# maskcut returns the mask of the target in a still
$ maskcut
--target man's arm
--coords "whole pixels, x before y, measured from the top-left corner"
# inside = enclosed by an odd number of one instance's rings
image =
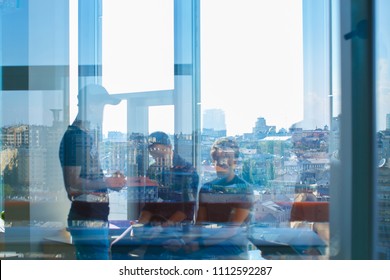
[[[229,223],[230,222],[236,225],[240,225],[244,223],[248,217],[250,212],[250,210],[249,209],[241,208],[234,208],[232,212],[230,219]]]
[[[142,224],[146,224],[150,222],[152,215],[152,213],[151,212],[146,210],[142,210],[138,219],[138,223]]]
[[[166,224],[167,225],[176,224],[181,222],[186,219],[187,215],[183,212],[179,210],[174,213],[174,214],[170,216]]]
[[[88,192],[92,192],[100,190],[106,188],[118,189],[122,188],[125,184],[126,180],[124,176],[109,177],[103,177],[102,179],[94,180],[85,179],[80,177],[81,170],[81,166],[64,166],[63,169],[64,182],[66,188],[70,194],[74,193],[76,194]]]

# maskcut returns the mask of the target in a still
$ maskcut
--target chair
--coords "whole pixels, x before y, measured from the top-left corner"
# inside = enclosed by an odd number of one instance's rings
[[[294,202],[292,206],[290,218],[290,225],[292,228],[303,227],[309,227],[321,237],[325,242],[329,242],[329,202],[318,201],[312,201],[310,202]]]

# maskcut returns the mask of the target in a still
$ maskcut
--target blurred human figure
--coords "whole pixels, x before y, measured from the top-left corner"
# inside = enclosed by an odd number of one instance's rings
[[[233,138],[226,137],[218,139],[214,142],[210,153],[216,170],[217,178],[210,182],[204,184],[200,190],[199,201],[199,208],[197,218],[197,223],[210,222],[219,222],[232,223],[238,225],[248,222],[251,216],[251,212],[253,201],[253,191],[251,185],[238,176],[235,171],[237,166],[237,162],[239,155],[239,146]],[[234,199],[223,205],[218,206],[225,206],[218,209],[210,208],[209,203],[219,203],[227,199],[221,200],[218,197],[225,194],[239,194],[239,196],[233,196],[240,199]]]
[[[99,85],[92,84],[82,88],[78,94],[78,114],[73,122],[67,129],[60,144],[59,155],[63,173],[64,182],[68,197],[72,201],[68,217],[68,227],[72,237],[72,241],[75,246],[77,259],[109,259],[109,243],[108,228],[109,200],[108,189],[119,191],[126,183],[126,179],[119,171],[106,178],[100,166],[98,145],[100,140],[104,106],[108,104],[117,105],[121,100],[109,95],[105,88]]]
[[[212,146],[210,154],[216,169],[217,178],[210,182],[206,183],[201,187],[199,195],[199,205],[196,222],[200,226],[222,227],[212,238],[200,238],[187,242],[187,252],[195,252],[199,250],[203,257],[208,258],[222,259],[229,258],[242,258],[242,254],[246,252],[246,235],[242,235],[245,227],[250,222],[254,198],[252,186],[245,181],[235,173],[239,156],[239,146],[233,138],[225,137],[216,140]]]
[[[148,140],[149,153],[154,158],[154,163],[148,167],[147,176],[151,179],[157,181],[159,185],[158,190],[158,201],[154,203],[146,203],[141,212],[139,219],[139,223],[146,224],[155,223],[163,225],[175,225],[182,222],[192,222],[194,218],[195,204],[199,179],[198,174],[192,164],[187,162],[174,151],[169,137],[165,132],[157,131],[149,135]]]

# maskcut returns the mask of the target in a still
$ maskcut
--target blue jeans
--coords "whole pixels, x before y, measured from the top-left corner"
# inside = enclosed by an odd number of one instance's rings
[[[72,239],[72,243],[74,244],[76,251],[76,258],[79,260],[107,260],[110,258],[109,251],[109,231],[108,222],[96,221],[81,221],[70,220],[68,223],[68,229],[71,235]]]

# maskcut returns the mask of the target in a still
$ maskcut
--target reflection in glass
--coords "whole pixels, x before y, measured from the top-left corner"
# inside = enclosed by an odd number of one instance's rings
[[[377,228],[377,240],[376,257],[380,259],[390,259],[390,109],[389,89],[390,81],[389,71],[390,61],[389,53],[390,47],[389,26],[390,22],[386,12],[390,7],[390,2],[381,0],[377,1],[376,18],[376,48],[376,69],[377,73],[376,106],[377,145],[377,156],[378,160],[377,173],[377,191],[376,202],[378,211]]]
[[[108,225],[109,207],[109,189],[118,191],[125,186],[126,182],[123,172],[118,170],[108,176],[104,175],[101,165],[99,151],[99,146],[102,140],[101,131],[104,107],[109,104],[117,105],[121,100],[110,95],[104,87],[94,84],[83,87],[78,94],[78,113],[75,120],[66,130],[60,144],[59,154],[67,196],[71,202],[68,218],[68,229],[72,237],[72,243],[75,247],[77,260],[90,259],[109,259],[109,229]]]
[[[71,115],[70,108],[76,108],[77,102],[68,91],[68,80],[78,80],[80,87],[88,81],[103,81],[109,91],[126,102],[120,107],[106,109],[104,125],[95,130],[99,145],[84,153],[93,156],[97,173],[89,174],[83,170],[83,177],[100,180],[120,169],[127,178],[127,185],[121,192],[107,193],[110,200],[110,216],[105,208],[103,221],[109,230],[109,241],[118,240],[111,248],[111,258],[125,259],[160,258],[232,259],[247,258],[326,258],[329,238],[328,213],[331,183],[330,163],[337,158],[339,110],[330,111],[329,83],[328,1],[297,0],[243,1],[146,1],[78,1],[80,34],[78,46],[79,71],[68,71],[68,23],[77,21],[67,15],[69,1],[18,1],[21,5],[2,11],[2,93],[1,98],[3,195],[6,202],[6,231],[12,234],[16,224],[27,225],[24,251],[42,250],[32,233],[37,224],[42,232],[49,226],[45,222],[64,219],[76,196],[80,199],[94,199],[89,196],[70,195],[71,201],[67,201],[57,150]],[[70,245],[70,237],[63,223],[54,230],[39,236],[45,250],[58,252],[59,258],[75,258],[74,252],[66,255],[62,245]],[[219,234],[223,244],[233,245],[216,253],[212,238]],[[387,160],[387,133],[380,133],[381,153]],[[56,204],[48,209],[34,203],[41,200]],[[201,4],[201,25],[194,5],[185,6],[189,3]],[[79,217],[84,218],[88,211],[70,219],[80,226]],[[53,10],[65,11],[59,19],[54,19]],[[200,47],[202,70],[197,64]],[[156,129],[167,134],[149,134]],[[124,229],[129,229],[121,240],[116,239],[124,233]],[[43,45],[41,33],[47,35]],[[48,246],[59,241],[61,246]],[[18,24],[24,28],[10,28]],[[227,145],[234,138],[234,146]],[[75,186],[64,184],[68,189]]]

